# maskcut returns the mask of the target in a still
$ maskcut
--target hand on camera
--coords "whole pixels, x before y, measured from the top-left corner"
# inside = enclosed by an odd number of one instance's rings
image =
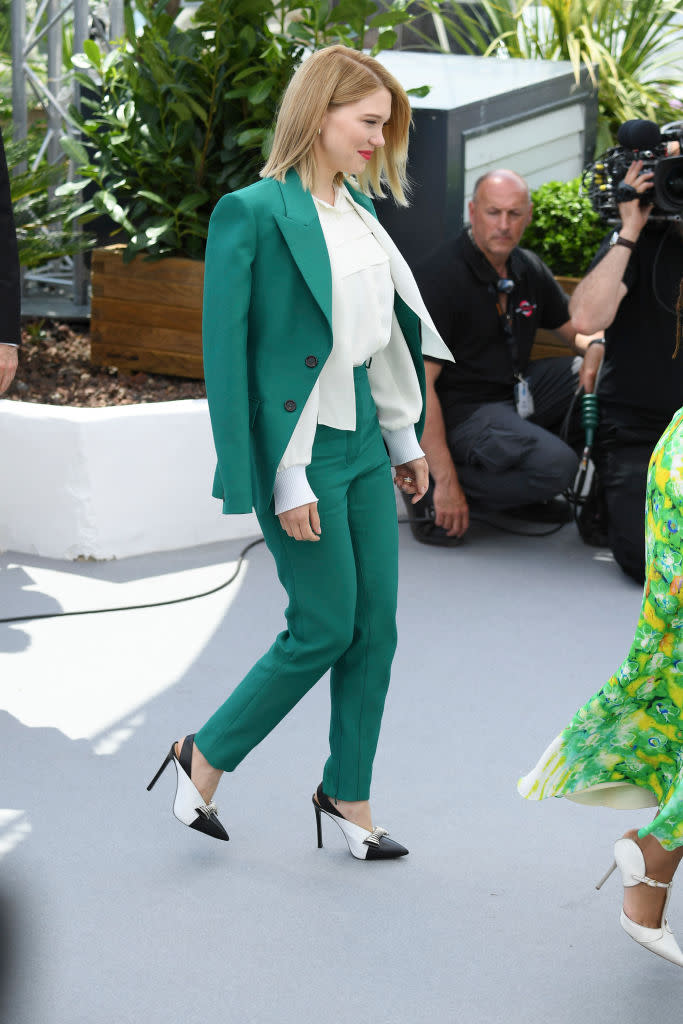
[[[632,241],[636,241],[640,233],[647,222],[652,208],[650,204],[641,205],[639,197],[652,189],[653,171],[642,171],[643,162],[639,160],[631,164],[623,180],[623,184],[631,187],[635,193],[633,199],[620,203],[618,207],[622,226],[620,232],[622,236]]]
[[[303,541],[319,541],[321,530],[317,506],[317,502],[313,502],[279,513],[278,518],[283,529],[292,539]]]

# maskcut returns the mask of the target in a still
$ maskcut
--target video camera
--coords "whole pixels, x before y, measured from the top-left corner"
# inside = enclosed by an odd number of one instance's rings
[[[683,122],[672,123],[660,129],[654,122],[647,120],[630,120],[621,125],[617,134],[619,145],[608,149],[585,169],[582,176],[581,190],[589,199],[594,210],[607,222],[618,222],[620,218],[618,208],[619,203],[631,198],[629,186],[624,184],[623,180],[632,162],[638,160],[643,161],[643,170],[654,171],[652,188],[641,194],[639,201],[643,205],[653,204],[650,220],[669,221],[683,219]],[[679,156],[667,156],[667,142],[681,142],[681,151]]]

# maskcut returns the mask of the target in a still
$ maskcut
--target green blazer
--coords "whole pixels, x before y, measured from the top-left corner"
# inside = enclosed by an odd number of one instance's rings
[[[204,369],[211,422],[218,462],[212,495],[223,500],[224,514],[264,512],[272,499],[276,471],[305,403],[332,349],[332,289],[330,265],[325,240],[312,196],[303,189],[297,173],[290,169],[283,184],[270,178],[222,197],[212,213],[206,249],[203,316]],[[424,426],[425,382],[418,315],[396,294],[395,313],[412,355],[423,397],[423,414],[416,428],[418,439]],[[371,200],[351,188],[354,198],[376,217]]]

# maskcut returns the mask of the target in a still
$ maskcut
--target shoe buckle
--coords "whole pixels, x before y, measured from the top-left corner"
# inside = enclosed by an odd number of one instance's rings
[[[211,803],[205,805],[201,805],[195,809],[197,812],[204,815],[206,818],[210,818],[213,814],[217,816],[218,812],[217,806],[213,802],[209,802]]]
[[[378,826],[373,829],[363,841],[364,844],[368,845],[379,846],[381,838],[389,835],[388,830]]]

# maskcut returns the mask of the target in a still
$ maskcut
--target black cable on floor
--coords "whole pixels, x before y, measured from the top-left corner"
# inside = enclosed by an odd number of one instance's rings
[[[219,585],[207,591],[178,598],[160,601],[127,606],[71,611],[64,611],[12,617],[8,618],[0,618],[0,624],[54,618],[136,610],[166,606],[185,602],[212,595],[222,590],[234,581],[239,573],[245,556],[249,550],[263,542],[263,538],[258,538],[244,547],[239,555],[236,567],[231,577]]]
[[[239,554],[237,564],[233,573],[226,581],[209,590],[173,599],[133,605],[71,611],[64,611],[0,618],[0,624],[7,624],[45,619],[89,615],[147,609],[168,606],[210,596],[222,590],[229,585],[237,578],[246,554],[257,545],[265,543],[262,537],[248,543]],[[541,532],[527,532],[514,530],[480,517],[472,517],[472,521],[477,521],[505,533],[528,537],[544,537],[556,533],[567,524],[562,523],[549,530]],[[407,517],[398,519],[398,524],[410,524],[411,520]],[[412,522],[433,522],[426,517],[419,517]]]

